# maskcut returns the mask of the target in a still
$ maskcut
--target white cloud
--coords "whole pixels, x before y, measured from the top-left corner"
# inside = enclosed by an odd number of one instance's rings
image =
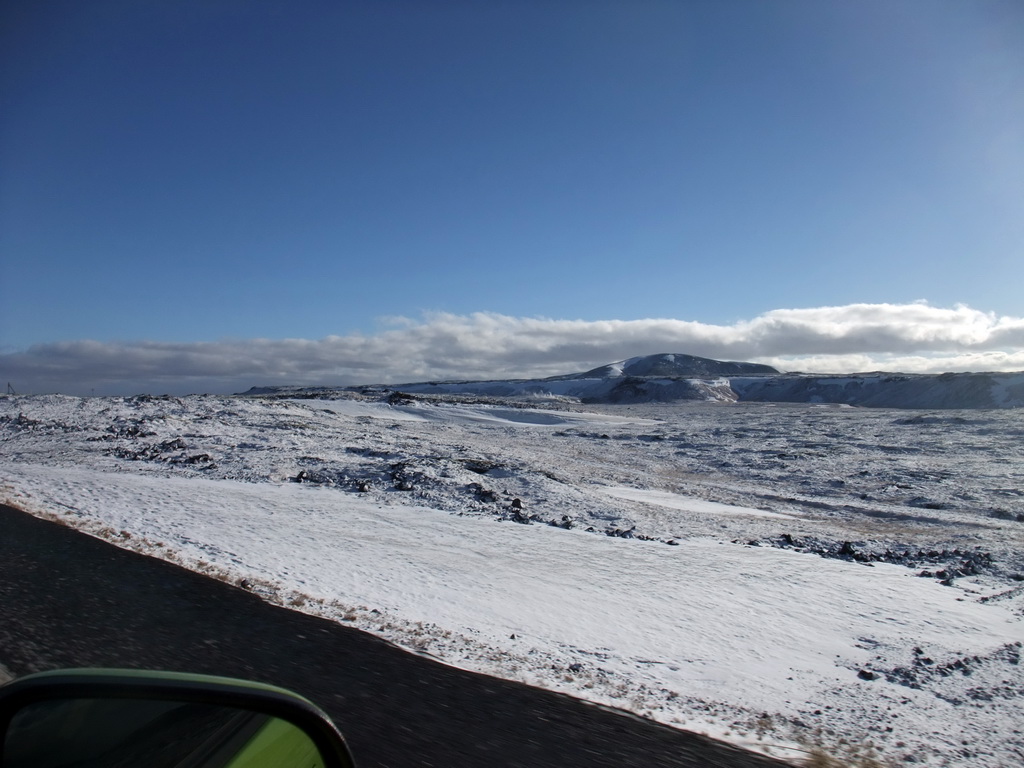
[[[28,350],[0,354],[0,377],[20,391],[113,394],[141,392],[235,392],[257,385],[394,383],[455,378],[527,378],[570,373],[633,356],[665,352],[685,353],[718,359],[763,362],[788,370],[843,372],[866,370],[929,372],[972,370],[1024,370],[1024,318],[1002,317],[963,306],[941,308],[918,302],[910,304],[856,304],[847,306],[773,310],[753,319],[722,326],[674,319],[584,321],[513,317],[489,313],[467,315],[431,314],[420,319],[390,318],[388,329],[374,335],[331,336],[318,340],[291,339],[277,340],[259,339],[185,343],[70,341],[31,346]]]

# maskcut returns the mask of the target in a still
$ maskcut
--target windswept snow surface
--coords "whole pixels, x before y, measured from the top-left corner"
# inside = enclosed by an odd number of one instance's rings
[[[0,397],[0,498],[114,541],[244,585],[274,602],[343,621],[449,663],[566,692],[781,755],[799,755],[770,745],[820,744],[836,753],[871,744],[884,759],[928,765],[1010,766],[1024,763],[1024,556],[1024,413],[1001,411],[935,413],[804,406],[690,404],[605,407],[556,403],[527,408],[514,401],[387,401],[351,395],[345,399]]]
[[[667,492],[632,488],[608,487],[601,490],[616,498],[649,504],[675,510],[702,513],[712,516],[733,515],[748,515],[758,517],[793,519],[794,515],[764,510],[717,503]]]

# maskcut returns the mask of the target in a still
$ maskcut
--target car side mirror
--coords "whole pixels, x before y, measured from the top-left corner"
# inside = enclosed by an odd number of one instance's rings
[[[133,670],[78,669],[39,673],[21,678],[0,687],[0,767],[5,768],[275,768],[353,768],[354,764],[343,738],[326,714],[306,699],[284,689],[237,679],[190,674]]]

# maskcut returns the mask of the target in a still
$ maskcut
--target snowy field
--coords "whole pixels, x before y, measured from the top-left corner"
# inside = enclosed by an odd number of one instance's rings
[[[336,619],[451,664],[558,690],[781,756],[798,758],[810,744],[903,764],[996,767],[1024,763],[1024,411],[875,410],[802,405],[682,403],[635,406],[584,406],[566,401],[424,400],[351,395],[341,399],[0,397],[0,500],[118,543],[242,585],[273,602]]]

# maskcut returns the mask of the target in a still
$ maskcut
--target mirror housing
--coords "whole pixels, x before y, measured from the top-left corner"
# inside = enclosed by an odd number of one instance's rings
[[[260,754],[267,755],[284,745],[294,749],[306,744],[306,755],[318,755],[322,768],[355,768],[345,741],[328,716],[310,701],[286,689],[238,679],[183,673],[112,669],[70,669],[32,674],[0,686],[0,765],[7,766],[17,749],[24,764],[46,764],[42,759],[34,761],[31,749],[52,753],[60,748],[57,726],[70,726],[70,714],[73,709],[79,731],[87,734],[90,743],[116,740],[115,727],[106,735],[92,723],[114,722],[109,713],[115,707],[118,723],[126,722],[146,711],[188,710],[193,719],[178,725],[198,740],[193,723],[198,712],[215,714],[216,736],[202,737],[205,750],[219,746],[224,766],[261,765]],[[30,731],[23,723],[41,718],[46,717],[41,730],[44,740],[20,738],[16,734]],[[221,737],[230,732],[233,742]],[[197,766],[217,764],[197,762]],[[96,717],[102,709],[107,715]]]

